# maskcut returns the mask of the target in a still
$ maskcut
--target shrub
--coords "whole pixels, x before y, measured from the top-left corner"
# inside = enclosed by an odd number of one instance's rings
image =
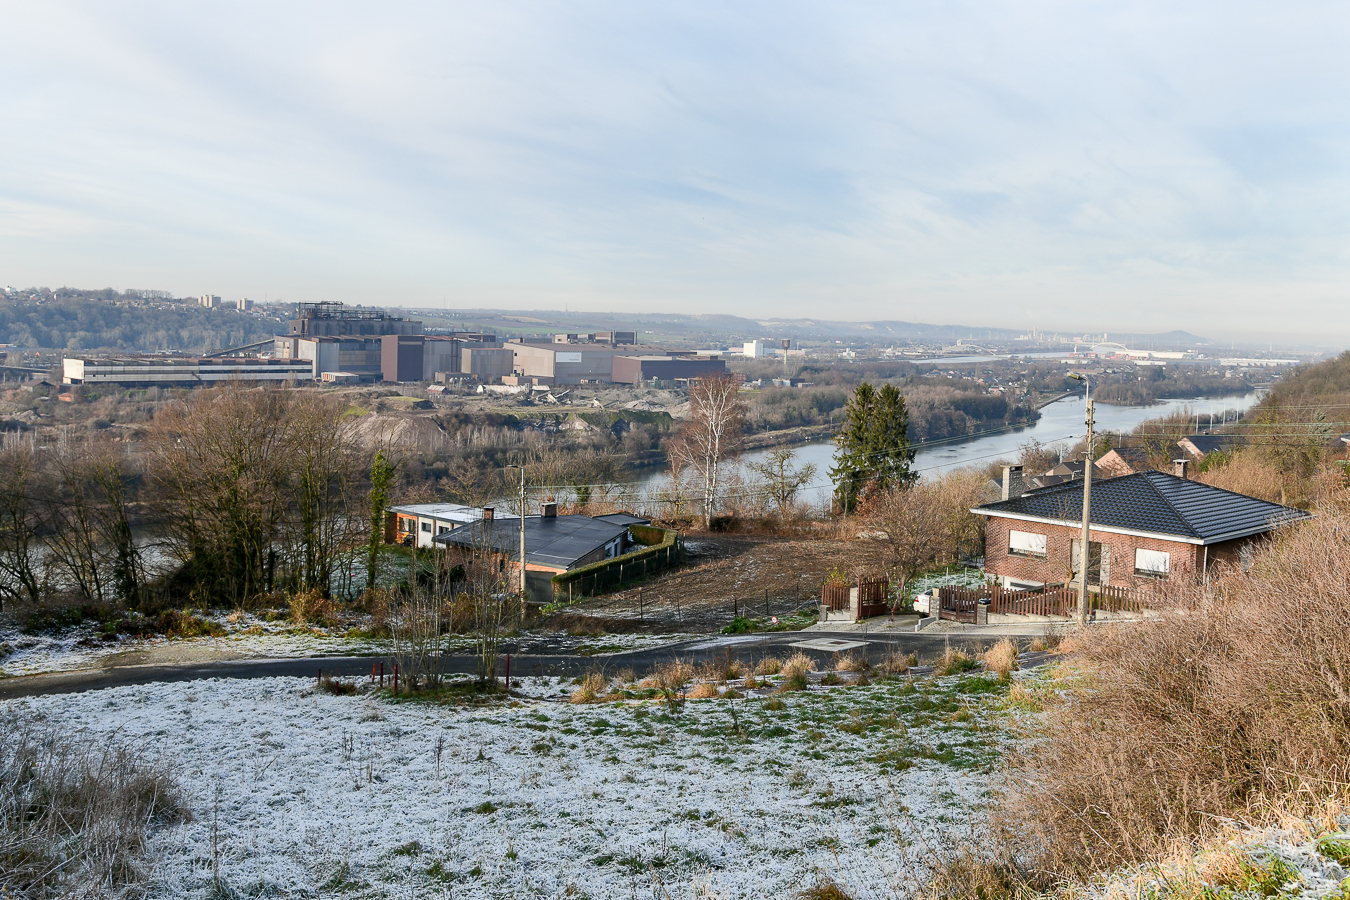
[[[0,716],[0,895],[16,897],[63,896],[108,896],[139,893],[130,889],[147,879],[150,867],[143,858],[150,831],[189,819],[185,798],[164,761],[116,742],[79,740],[16,715]]]
[[[986,670],[997,675],[1003,681],[1009,680],[1013,671],[1017,668],[1017,660],[1018,652],[1016,646],[1011,639],[1005,637],[996,643],[992,648],[980,656]]]
[[[722,634],[740,634],[752,632],[752,625],[749,618],[742,616],[736,616],[731,623],[722,629]]]
[[[832,668],[837,671],[860,672],[864,670],[866,666],[862,659],[851,653],[846,654],[836,653],[831,662]]]
[[[1175,586],[1165,619],[1091,629],[1075,638],[1074,675],[1060,692],[1048,692],[1043,734],[1015,762],[1012,787],[999,816],[1009,846],[1039,848],[1036,867],[1078,878],[1163,853],[1179,840],[1204,838],[1226,820],[1256,824],[1313,811],[1350,780],[1350,630],[1345,627],[1346,585],[1350,583],[1350,499],[1343,490],[1322,500],[1317,518],[1279,533],[1255,557],[1249,571],[1212,572],[1209,586]]]
[[[691,699],[709,699],[719,697],[719,692],[717,686],[710,682],[705,681],[697,684],[689,691],[688,696]]]

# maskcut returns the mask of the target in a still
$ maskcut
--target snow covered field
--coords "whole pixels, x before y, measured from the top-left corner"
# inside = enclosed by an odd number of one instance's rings
[[[677,710],[660,703],[631,701],[581,706],[560,702],[572,685],[541,678],[523,684],[525,699],[488,706],[455,706],[318,692],[308,680],[209,681],[134,687],[3,702],[0,709],[36,718],[97,741],[111,736],[167,758],[192,798],[195,820],[155,835],[154,897],[664,897],[785,898],[825,877],[835,879],[856,899],[900,895],[925,847],[971,828],[986,795],[999,746],[1002,688],[980,676],[826,689],[782,695],[782,708],[763,699],[691,701]],[[212,880],[218,863],[223,894]]]

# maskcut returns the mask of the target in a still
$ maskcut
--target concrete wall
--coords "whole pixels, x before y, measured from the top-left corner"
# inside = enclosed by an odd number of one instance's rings
[[[423,340],[421,336],[386,335],[381,337],[382,351],[381,369],[383,380],[389,382],[417,382],[422,380],[423,370]]]
[[[481,347],[465,346],[461,352],[461,365],[459,371],[466,374],[475,376],[483,380],[496,379],[511,374],[514,362],[514,352],[507,348]]]

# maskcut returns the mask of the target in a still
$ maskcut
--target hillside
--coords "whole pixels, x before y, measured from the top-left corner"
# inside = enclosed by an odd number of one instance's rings
[[[0,341],[21,347],[71,351],[113,350],[127,352],[152,352],[171,349],[198,352],[232,347],[263,340],[285,329],[282,321],[259,312],[242,312],[231,309],[209,309],[165,298],[118,295],[115,291],[91,292],[60,289],[56,291],[10,293],[0,298]]]

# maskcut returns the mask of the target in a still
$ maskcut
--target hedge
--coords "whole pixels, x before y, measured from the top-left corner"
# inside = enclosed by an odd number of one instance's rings
[[[578,596],[590,596],[620,586],[626,581],[632,581],[664,570],[681,562],[684,556],[684,549],[676,531],[649,526],[633,525],[629,530],[636,541],[647,545],[643,549],[560,573],[552,577],[555,601]]]

